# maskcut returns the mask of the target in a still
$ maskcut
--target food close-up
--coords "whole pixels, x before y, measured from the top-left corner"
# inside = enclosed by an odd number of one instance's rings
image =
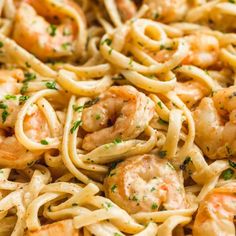
[[[230,0],[0,0],[0,236],[236,236],[236,0]]]

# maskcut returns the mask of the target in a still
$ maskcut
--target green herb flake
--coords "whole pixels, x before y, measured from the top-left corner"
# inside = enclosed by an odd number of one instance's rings
[[[73,109],[74,111],[79,113],[83,111],[84,106],[79,106],[73,105]]]
[[[6,109],[8,106],[2,102],[0,102],[0,109]]]
[[[1,49],[4,45],[3,42],[0,41],[0,47]]]
[[[56,35],[56,31],[57,29],[56,25],[52,24],[49,24],[51,25],[47,28],[47,33],[48,31],[49,35],[54,37]]]
[[[104,39],[101,43],[101,45],[107,44],[109,47],[111,45],[112,41],[111,39],[108,38]]]
[[[8,100],[16,100],[17,97],[14,95],[5,95],[5,99]]]
[[[158,205],[155,203],[153,203],[151,207],[152,210],[154,210],[158,208]]]
[[[71,127],[70,132],[72,135],[74,131],[76,131],[77,128],[82,125],[82,121],[80,120],[76,121],[73,123],[72,129]]]
[[[130,60],[128,64],[128,65],[132,67],[133,65],[132,66],[133,60],[133,58],[130,58]]]
[[[162,125],[168,125],[170,123],[166,121],[160,118],[159,117],[158,123]]]
[[[236,169],[236,162],[234,162],[230,160],[228,161],[230,166],[235,169]]]
[[[57,90],[56,86],[56,82],[54,81],[50,81],[52,82],[46,82],[45,85],[48,89],[53,89]]]
[[[72,207],[78,206],[78,204],[76,203],[72,203]]]
[[[235,4],[235,0],[228,0],[228,2]]]
[[[162,109],[163,109],[162,102],[160,101],[156,104]]]
[[[154,188],[153,186],[150,191],[152,192],[156,190],[155,186]]]
[[[116,187],[117,189],[117,185],[115,183],[114,185],[112,185],[111,190],[114,194]]]
[[[20,91],[21,94],[25,94],[27,92],[28,88],[28,83],[24,83]]]
[[[233,170],[229,168],[230,169],[225,169],[227,170],[223,171],[222,176],[224,179],[224,180],[228,180],[232,178],[234,174],[234,171]]]
[[[33,73],[28,72],[24,73],[25,80],[24,78],[23,83],[25,83],[36,79],[36,75]]]
[[[26,61],[25,64],[27,68],[31,68],[31,64],[30,66],[29,62]]]
[[[99,120],[101,118],[100,114],[96,114],[95,117],[96,120]]]
[[[167,154],[167,151],[166,150],[162,150],[158,152],[159,157],[161,158],[165,158]]]
[[[138,201],[138,199],[135,195],[130,199],[133,201]]]
[[[115,234],[114,232],[114,236],[122,236],[122,235],[116,232]]]
[[[49,144],[48,141],[44,140],[42,140],[39,142],[43,145],[48,145]]]
[[[105,203],[101,205],[107,210],[113,206],[110,202],[105,202]]]
[[[69,42],[65,42],[67,43],[64,43],[61,45],[62,49],[67,50],[69,49],[67,48],[71,46],[71,43]]]
[[[113,142],[114,144],[118,144],[122,142],[121,138],[116,138]]]
[[[84,108],[87,108],[95,104],[99,101],[99,100],[98,96],[97,98],[95,98],[86,102],[84,105]]]
[[[23,95],[19,97],[19,103],[20,105],[25,102],[25,101],[29,99],[29,96],[25,95]]]
[[[4,123],[9,115],[8,111],[4,110],[2,113],[2,123]]]

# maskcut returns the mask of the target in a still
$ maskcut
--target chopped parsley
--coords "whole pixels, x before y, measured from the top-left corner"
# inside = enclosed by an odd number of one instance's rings
[[[0,47],[1,49],[4,45],[3,42],[0,41]]]
[[[229,164],[232,168],[236,169],[236,162],[234,162],[230,160],[229,159]]]
[[[51,25],[47,28],[47,33],[48,31],[49,35],[54,37],[56,35],[56,31],[57,29],[56,25],[52,24],[49,24]]]
[[[50,81],[52,82],[46,82],[45,85],[48,89],[53,89],[57,90],[56,86],[56,82],[54,81]]]
[[[24,78],[23,83],[25,83],[36,79],[36,75],[33,73],[27,72],[24,74],[25,80]]]
[[[93,99],[89,101],[88,101],[84,104],[84,108],[87,108],[95,104],[99,101],[99,98],[98,97]]]
[[[8,100],[16,100],[17,97],[14,95],[5,95],[5,99]]]
[[[26,61],[25,64],[27,68],[30,68],[32,66],[29,64],[30,63]]]
[[[160,101],[156,104],[162,109],[163,108],[162,103]]]
[[[166,121],[160,118],[159,117],[158,123],[162,125],[168,125],[170,123]]]
[[[114,185],[112,185],[111,190],[114,194],[116,187],[117,189],[117,185],[115,183]]]
[[[27,92],[28,88],[28,83],[24,83],[20,91],[21,94],[25,94]]]
[[[138,201],[138,199],[135,195],[130,199],[133,201]]]
[[[2,113],[2,123],[4,123],[9,115],[8,111],[6,110],[5,109]]]
[[[167,151],[166,150],[162,150],[158,152],[159,157],[161,158],[165,158],[167,154]]]
[[[49,144],[48,141],[44,140],[42,140],[39,142],[43,145],[48,145]]]
[[[118,144],[122,142],[123,141],[119,138],[116,138],[113,142],[114,144]]]
[[[79,106],[73,105],[73,110],[76,112],[82,112],[82,111],[84,107],[85,106]]]
[[[29,99],[29,96],[25,95],[23,95],[19,97],[19,103],[20,105],[24,102]]]
[[[129,65],[132,67],[133,65],[132,66],[133,60],[133,58],[130,58],[130,60],[128,64]]]
[[[227,1],[234,4],[235,2],[235,0],[229,0]]]
[[[101,205],[107,210],[112,207],[112,204],[109,202],[105,202],[105,203]]]
[[[0,102],[0,109],[6,109],[7,107],[7,105],[2,102]]]
[[[96,120],[99,120],[101,118],[100,114],[96,114],[95,117]]]
[[[71,46],[71,43],[69,42],[65,42],[67,43],[64,43],[61,45],[62,49],[67,50],[69,49],[67,48]]]
[[[109,47],[111,45],[112,41],[111,39],[108,38],[104,39],[101,43],[101,45],[107,44]]]
[[[153,16],[154,20],[157,20],[159,17],[159,13],[155,12]]]
[[[229,168],[230,169],[225,169],[227,170],[223,171],[222,176],[224,179],[224,180],[228,180],[232,178],[234,174],[234,171],[233,170]]]
[[[153,203],[151,207],[152,210],[154,210],[158,208],[158,205],[155,203]]]
[[[156,190],[155,186],[154,188],[153,186],[150,191],[152,192]]]
[[[114,232],[114,236],[122,236],[122,235],[116,232],[115,234]]]
[[[72,129],[71,127],[70,132],[72,135],[73,133],[78,127],[82,125],[82,121],[80,120],[76,121],[73,123]]]

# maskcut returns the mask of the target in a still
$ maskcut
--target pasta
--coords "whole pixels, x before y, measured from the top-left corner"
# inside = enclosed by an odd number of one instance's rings
[[[0,0],[0,204],[0,236],[109,236],[172,236],[204,236],[208,234],[215,236],[236,236],[235,218],[236,214],[236,23],[236,2],[232,0],[139,0]]]

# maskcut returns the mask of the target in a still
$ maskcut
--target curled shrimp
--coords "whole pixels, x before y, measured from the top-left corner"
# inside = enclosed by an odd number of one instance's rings
[[[32,152],[28,150],[18,141],[14,135],[12,136],[6,137],[5,131],[1,130],[0,131],[0,166],[4,168],[9,168],[22,169],[33,164],[33,163],[39,159],[41,153],[39,152]]]
[[[98,102],[90,107],[83,110],[82,117],[82,127],[85,131],[89,132],[85,137],[83,141],[82,147],[86,150],[91,150],[99,146],[113,141],[118,138],[124,140],[135,138],[142,133],[147,126],[149,122],[152,118],[154,114],[154,103],[144,94],[140,92],[131,86],[114,86],[110,88],[100,97]]]
[[[210,192],[200,204],[195,220],[193,228],[193,236],[201,236],[206,235],[217,236],[224,235],[231,236],[235,236],[236,231],[235,233],[234,217],[236,214],[236,183],[231,183],[224,186],[215,189]]]
[[[168,210],[184,208],[186,204],[183,182],[180,176],[171,164],[167,160],[161,159],[154,155],[145,154],[147,155],[131,157],[120,163],[109,173],[104,182],[106,196],[128,212],[132,214],[142,211],[148,212],[157,211],[163,207]]]
[[[149,6],[149,10],[147,16],[149,18],[167,23],[173,22],[175,21],[179,21],[183,18],[186,13],[187,9],[188,9],[186,0],[164,0],[166,1],[160,0],[144,0],[143,3],[148,5]]]
[[[27,114],[24,120],[24,130],[27,136],[33,140],[37,142],[39,142],[50,135],[50,131],[46,118],[43,113],[37,106],[38,105],[33,105],[30,110]]]
[[[180,97],[183,102],[190,108],[191,108],[204,97],[208,94],[208,90],[206,89],[204,85],[197,81],[189,81],[185,82],[177,82],[175,89],[176,94]]]
[[[29,236],[56,236],[54,235],[61,236],[69,235],[72,236],[79,236],[79,231],[73,227],[73,223],[72,220],[62,220],[64,221],[59,221],[54,223],[42,226],[39,230],[35,231],[28,231],[26,235]]]
[[[59,12],[55,14],[55,10],[52,4],[48,3],[48,1],[24,0],[20,5],[16,13],[15,24],[13,30],[13,38],[19,45],[23,47],[27,50],[35,55],[42,60],[55,59],[65,57],[70,57],[74,54],[79,53],[75,51],[76,45],[76,39],[78,31],[76,24],[73,20]],[[72,6],[85,21],[85,18],[82,11],[79,6],[70,0],[64,0],[67,4]]]
[[[196,34],[185,37],[190,49],[188,54],[186,58],[181,62],[184,64],[189,64],[201,67],[202,68],[206,68],[210,66],[215,65],[218,59],[219,51],[219,43],[217,39],[213,36],[200,33],[196,33]]]
[[[202,99],[199,105],[193,114],[195,122],[196,130],[196,136],[195,140],[202,150],[206,156],[212,159],[216,159],[228,157],[235,156],[236,152],[236,91],[236,86],[233,86],[219,90],[215,93],[212,98],[207,97]]]

